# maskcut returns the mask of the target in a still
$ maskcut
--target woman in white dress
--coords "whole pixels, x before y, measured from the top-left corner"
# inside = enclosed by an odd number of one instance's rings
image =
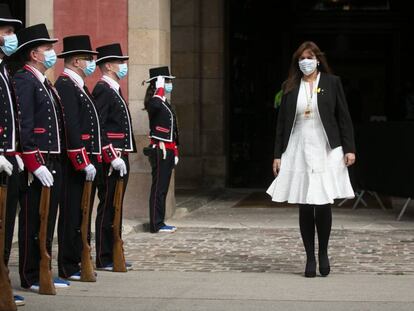
[[[305,272],[305,277],[316,277],[315,236],[315,224],[318,234],[318,247],[319,271],[322,276],[327,276],[330,272],[328,253],[328,245],[332,222],[331,204],[338,198],[354,198],[354,193],[350,181],[347,168],[355,162],[355,147],[352,124],[340,78],[332,74],[324,55],[315,43],[308,41],[301,44],[293,55],[288,78],[284,84],[283,93],[277,124],[273,170],[276,177],[267,192],[275,202],[287,202],[293,204],[299,204],[299,221],[301,234],[307,257]]]

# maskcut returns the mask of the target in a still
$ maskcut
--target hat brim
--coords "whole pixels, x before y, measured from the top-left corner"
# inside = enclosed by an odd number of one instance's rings
[[[14,19],[0,18],[0,25],[4,26],[9,25],[10,25],[14,26],[16,30],[21,28],[23,26],[22,21],[18,20],[19,19]]]
[[[173,76],[169,75],[171,76],[159,75],[167,79],[174,79],[177,77]],[[147,83],[148,83],[153,80],[157,78],[158,76],[154,77],[153,77],[147,80],[144,81]]]
[[[39,38],[37,39],[36,39],[28,41],[21,45],[16,49],[16,53],[26,49],[30,47],[42,45],[42,44],[53,43],[51,44],[58,42],[58,39],[54,38],[53,39],[45,38]]]
[[[97,59],[96,62],[96,64],[98,64],[102,62],[107,62],[113,60],[128,60],[129,58],[129,56],[122,56],[110,55],[108,56],[102,57]]]
[[[64,58],[75,55],[82,54],[88,54],[97,55],[98,53],[98,52],[90,50],[73,50],[71,51],[63,52],[57,55],[58,58]]]

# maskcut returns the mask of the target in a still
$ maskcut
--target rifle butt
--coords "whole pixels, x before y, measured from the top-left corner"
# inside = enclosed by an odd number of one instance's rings
[[[39,294],[48,295],[56,295],[56,291],[53,280],[52,273],[50,269],[50,261],[49,259],[43,260],[45,259],[41,259],[40,265],[39,282]]]
[[[84,282],[96,282],[96,278],[94,268],[90,254],[90,249],[87,248],[82,250],[81,263],[81,281]]]
[[[39,294],[48,295],[56,295],[56,291],[53,280],[51,268],[51,258],[49,253],[47,249],[47,234],[49,213],[50,201],[50,188],[43,186],[41,194],[39,210],[40,218],[39,241],[40,258],[39,271]]]
[[[122,240],[118,240],[120,241],[115,241],[113,247],[113,272],[127,272],[127,270],[125,260]]]
[[[117,180],[115,189],[115,193],[113,205],[115,210],[114,214],[113,227],[113,272],[127,272],[125,261],[124,251],[123,246],[123,242],[121,236],[121,229],[122,207],[122,202],[124,186],[124,180],[121,178]]]
[[[14,301],[12,288],[9,276],[9,271],[5,263],[4,257],[4,253],[6,236],[6,217],[7,187],[7,183],[2,181],[0,187],[0,311],[16,311],[17,307]],[[5,173],[1,173],[1,178],[3,179]]]
[[[0,310],[3,311],[16,311],[17,307],[14,301],[12,289],[9,277],[9,272],[3,260],[0,263]]]

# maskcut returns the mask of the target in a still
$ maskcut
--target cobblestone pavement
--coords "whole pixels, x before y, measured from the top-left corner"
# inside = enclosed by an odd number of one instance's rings
[[[134,270],[149,271],[180,271],[219,272],[228,271],[237,272],[303,273],[305,257],[299,231],[294,229],[233,229],[211,228],[183,228],[172,234],[135,233],[125,240],[126,258],[134,263]],[[333,230],[330,245],[331,266],[334,273],[346,274],[351,273],[387,274],[414,274],[414,230],[394,230],[384,231],[362,230]]]
[[[163,233],[153,234],[131,230],[124,235],[124,245],[126,258],[133,263],[136,271],[220,272],[257,272],[302,274],[304,269],[305,257],[297,222],[297,210],[293,208],[233,208],[245,194],[234,191],[226,191],[216,200],[212,201],[183,217],[171,221],[180,228],[173,234]],[[413,214],[408,213],[403,222],[395,222],[396,211],[382,211],[378,209],[363,209],[355,210],[334,208],[334,227],[331,234],[330,253],[332,273],[349,274],[356,273],[398,275],[409,274],[414,275],[414,237]],[[10,266],[17,266],[18,259],[17,242],[12,252]],[[52,264],[56,265],[56,237]]]
[[[132,262],[135,270],[144,271],[216,272],[257,272],[280,273],[303,273],[305,259],[303,247],[298,229],[289,228],[283,229],[265,229],[191,228],[180,228],[175,234],[152,234],[144,232],[130,234],[124,238],[125,253],[127,260]],[[351,230],[337,229],[332,231],[330,243],[330,253],[332,272],[342,274],[357,273],[402,275],[409,274],[414,274],[414,230]],[[18,258],[17,247],[13,247],[10,265],[17,266]],[[55,242],[53,263],[56,263],[57,246]]]

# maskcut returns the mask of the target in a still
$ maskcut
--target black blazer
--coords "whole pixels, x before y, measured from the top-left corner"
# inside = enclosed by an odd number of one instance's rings
[[[93,101],[92,95],[89,94],[86,87],[83,91],[70,77],[62,74],[55,83],[55,86],[61,98],[62,105],[64,110],[64,117],[67,129],[67,146],[68,152],[76,151],[82,148],[86,149],[87,153],[97,154],[101,154],[101,132],[98,114]]]
[[[321,72],[318,88],[321,90],[317,95],[318,108],[322,123],[331,149],[342,146],[344,153],[355,153],[355,147],[353,127],[345,96],[340,78],[334,75]],[[299,89],[299,85],[288,93],[283,95],[281,102],[277,123],[274,156],[275,159],[280,159],[282,154],[286,150],[290,137],[291,132],[294,126]]]
[[[164,100],[159,96],[156,95],[151,98],[148,108],[149,121],[150,129],[150,137],[157,140],[168,142],[175,142],[178,147],[179,143],[179,135],[176,115],[174,110],[167,100]]]
[[[8,73],[4,67],[4,61],[0,66],[0,93],[2,100],[0,98],[0,152],[2,152],[6,149],[7,152],[13,152],[17,151],[17,143],[19,136],[18,129],[19,129],[17,117],[17,108],[15,95],[13,86],[11,83],[11,78]]]
[[[25,66],[15,74],[13,82],[15,86],[18,105],[20,126],[20,140],[23,153],[29,153],[38,150],[43,153],[61,154],[63,148],[62,143],[64,141],[62,130],[63,129],[61,108],[57,102],[58,98],[54,97],[51,89],[47,89],[46,84],[41,82],[29,68]]]
[[[119,151],[123,150],[127,152],[136,152],[136,145],[133,132],[130,112],[127,104],[123,97],[105,81],[101,80],[96,85],[92,93],[95,100],[101,123],[102,134],[112,144],[115,149]]]

